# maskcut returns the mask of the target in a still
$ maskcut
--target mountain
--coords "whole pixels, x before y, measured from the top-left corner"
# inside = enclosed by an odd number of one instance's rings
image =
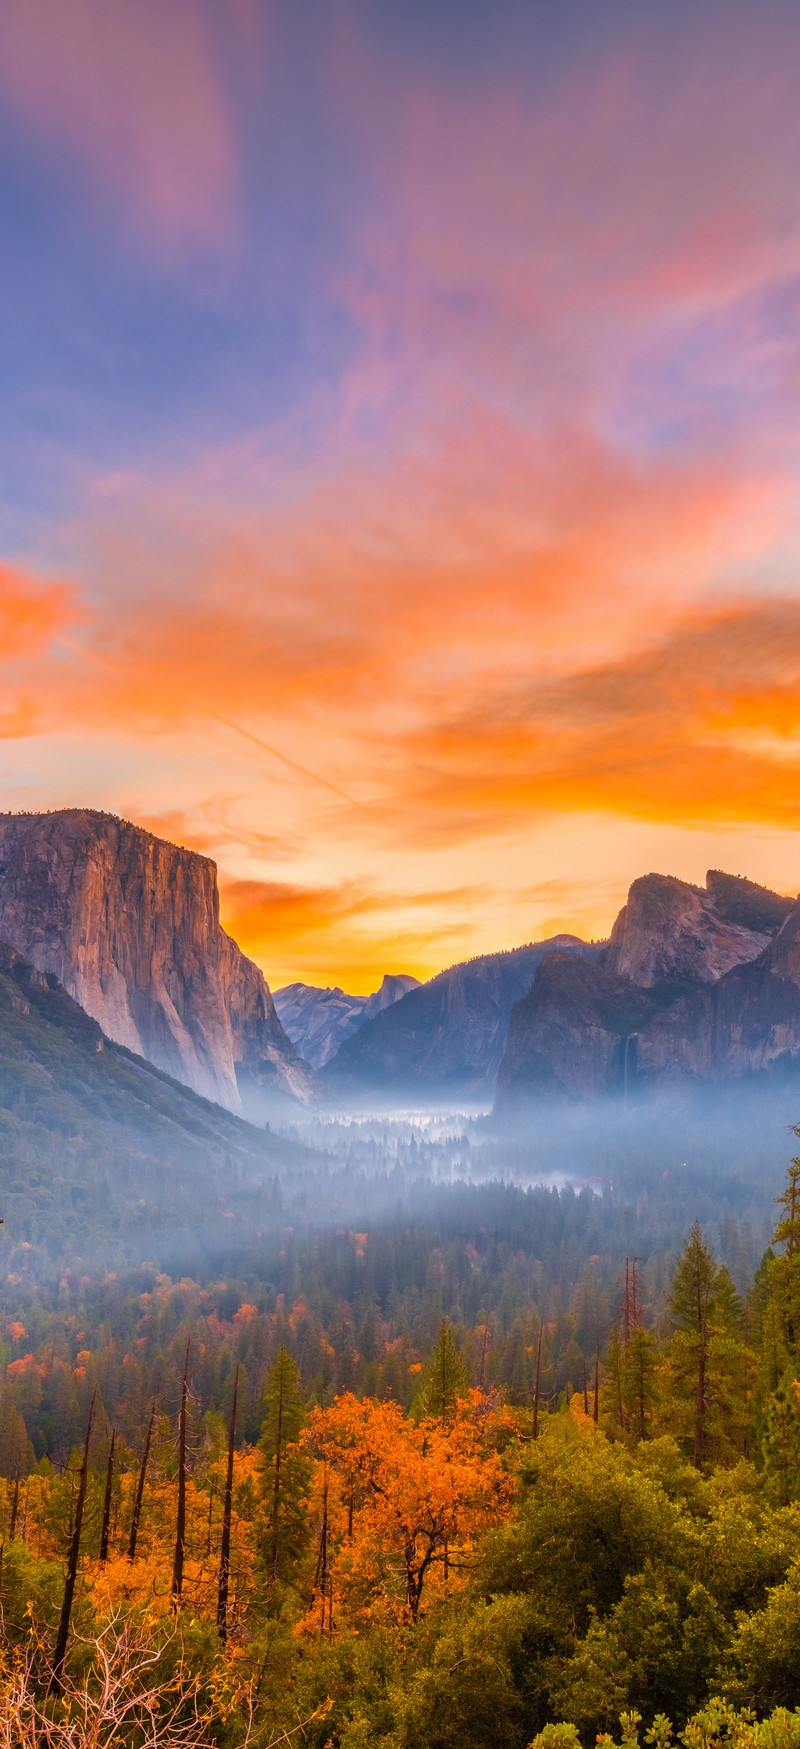
[[[647,875],[634,883],[608,943],[595,959],[578,962],[558,952],[543,960],[529,994],[512,1009],[505,1054],[498,1074],[496,1112],[503,1117],[526,1110],[547,1098],[617,1094],[632,1102],[654,1088],[701,1083],[719,1084],[768,1070],[785,1070],[800,1062],[800,904],[739,877],[710,870],[705,889],[662,875]]]
[[[284,1169],[299,1172],[314,1160],[309,1151],[256,1128],[196,1094],[110,1040],[52,976],[41,972],[0,942],[0,1193],[7,1253],[4,1268],[55,1267],[56,1273],[79,1256],[105,1271],[122,1259],[158,1258],[165,1264],[176,1253],[187,1269],[199,1246],[216,1245],[244,1203],[247,1231],[267,1217],[275,1175]]]
[[[276,1011],[286,1034],[306,1061],[316,1068],[321,1068],[333,1057],[341,1044],[367,1020],[382,1012],[418,985],[419,980],[408,974],[386,974],[378,990],[367,997],[350,995],[337,986],[321,988],[298,982],[278,989],[273,994]]]
[[[310,1074],[284,1033],[263,975],[220,926],[216,865],[208,858],[168,843],[111,815],[85,809],[36,814],[0,815],[0,937],[42,972],[53,975],[111,1039],[140,1055],[203,1096],[234,1109],[256,1105],[263,1093],[309,1097]]]
[[[345,1040],[322,1074],[322,1082],[335,1095],[362,1091],[377,1099],[393,1096],[416,1098],[484,1098],[492,1093],[503,1052],[512,1004],[527,992],[544,955],[558,947],[568,956],[591,955],[597,951],[571,936],[560,935],[549,940],[460,963],[414,989],[374,1018],[363,1022],[353,1036]]]

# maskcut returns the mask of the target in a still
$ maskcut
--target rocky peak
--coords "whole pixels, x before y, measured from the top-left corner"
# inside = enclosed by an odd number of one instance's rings
[[[204,855],[175,846],[109,814],[76,809],[38,814],[0,815],[0,936],[42,972],[53,975],[108,1036],[202,1094],[234,1109],[240,1105],[239,1076],[265,1080],[280,1089],[303,1092],[303,1070],[281,1027],[264,977],[220,927],[216,865]]]
[[[712,870],[704,889],[670,876],[647,874],[633,882],[627,900],[614,925],[605,957],[607,969],[646,989],[664,982],[686,981],[713,984],[735,966],[755,959],[768,944],[791,903],[750,884]]]
[[[419,984],[419,980],[409,974],[385,974],[378,989],[366,999],[362,1012],[363,1019],[368,1020],[391,1006]]]

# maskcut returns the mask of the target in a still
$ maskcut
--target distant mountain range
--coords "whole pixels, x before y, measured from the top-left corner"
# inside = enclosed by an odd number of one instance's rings
[[[598,950],[567,934],[544,941],[462,962],[421,985],[365,1024],[343,1043],[322,1074],[321,1081],[330,1096],[343,1098],[363,1093],[376,1100],[410,1099],[491,1100],[504,1050],[513,1002],[526,995],[545,955],[557,949],[564,955],[593,956]]]
[[[613,1095],[635,1104],[656,1089],[728,1083],[748,1077],[795,1070],[800,1062],[800,904],[744,879],[711,870],[704,889],[664,875],[648,875],[634,882],[607,945],[591,960],[555,953],[545,958],[528,994],[512,1011],[505,1055],[498,1074],[496,1110],[503,1117],[530,1115],[547,1101]]]
[[[745,879],[711,870],[704,887],[653,873],[635,881],[607,942],[588,944],[568,934],[457,964],[422,985],[408,975],[389,974],[370,998],[293,983],[272,996],[261,972],[221,928],[215,864],[106,813],[66,810],[42,814],[0,815],[0,952],[16,954],[30,976],[56,981],[105,1038],[137,1056],[141,1075],[149,1063],[204,1098],[258,1121],[305,1104],[479,1103],[494,1106],[498,1119],[526,1122],[544,1107],[602,1096],[638,1105],[657,1089],[730,1083],[800,1070],[800,904]],[[18,1011],[10,998],[0,1019],[0,1046]],[[6,1109],[12,1110],[13,1081],[6,1079]]]
[[[418,986],[419,980],[408,974],[386,974],[377,990],[367,997],[346,994],[339,986],[321,988],[298,982],[285,986],[273,992],[275,1007],[284,1030],[305,1060],[315,1068],[322,1068],[335,1055],[341,1044],[363,1025]]]

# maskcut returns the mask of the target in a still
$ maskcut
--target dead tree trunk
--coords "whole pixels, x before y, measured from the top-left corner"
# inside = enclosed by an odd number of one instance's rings
[[[186,1421],[188,1382],[189,1344],[187,1348],[182,1382],[178,1434],[178,1487],[175,1547],[171,1586],[171,1604],[173,1612],[177,1614],[180,1608],[183,1583],[186,1520]]]
[[[139,1526],[141,1514],[147,1467],[149,1457],[155,1414],[155,1400],[152,1406],[139,1473],[129,1536],[128,1553],[128,1558],[132,1563],[135,1558]]]
[[[57,1696],[63,1692],[62,1677],[66,1654],[73,1600],[77,1576],[87,1483],[90,1442],[96,1393],[92,1394],[85,1435],[74,1524],[68,1552],[64,1592],[48,1693]]]
[[[220,1638],[224,1645],[227,1638],[227,1615],[229,1588],[234,1447],[236,1426],[239,1368],[237,1364],[235,1375],[229,1430],[228,1450],[220,1556],[217,1609],[217,1627]]]
[[[328,1479],[327,1464],[324,1468],[322,1513],[315,1578],[315,1590],[319,1590],[320,1600],[320,1621],[319,1632],[322,1637],[325,1631],[326,1607],[329,1579],[328,1554]]]
[[[19,1492],[20,1482],[19,1471],[16,1472],[14,1483],[14,1489],[12,1497],[9,1530],[9,1541],[15,1540],[19,1503]]]
[[[112,1429],[106,1475],[99,1550],[99,1559],[101,1563],[107,1562],[108,1554],[110,1523],[112,1499],[113,1477],[116,1430]]]
[[[537,1441],[539,1434],[539,1415],[541,1376],[541,1364],[544,1321],[543,1316],[540,1320],[537,1349],[533,1401],[532,1436],[533,1441]]]

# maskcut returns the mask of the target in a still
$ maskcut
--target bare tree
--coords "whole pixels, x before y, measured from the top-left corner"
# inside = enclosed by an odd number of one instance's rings
[[[143,1629],[120,1613],[115,1615],[96,1637],[76,1639],[91,1652],[90,1667],[80,1679],[65,1673],[58,1691],[65,1703],[56,1710],[42,1695],[37,1676],[47,1649],[43,1633],[34,1625],[23,1652],[8,1664],[0,1677],[0,1749],[87,1749],[112,1749],[123,1743],[136,1743],[138,1749],[212,1749],[219,1738],[199,1684],[178,1661],[177,1671],[164,1675],[164,1652],[176,1639],[176,1629],[169,1640],[149,1638]],[[248,1689],[241,1695],[245,1720],[244,1733],[236,1749],[246,1749],[252,1737],[252,1698]]]
[[[46,1633],[34,1622],[21,1652],[0,1667],[0,1749],[94,1749],[119,1749],[120,1744],[135,1743],[138,1749],[215,1749],[224,1719],[210,1706],[200,1683],[183,1665],[179,1626],[175,1625],[168,1637],[155,1638],[128,1616],[118,1611],[96,1636],[75,1638],[89,1656],[80,1679],[65,1672],[61,1692],[64,1702],[55,1709],[43,1694],[38,1676],[47,1656]],[[275,1749],[305,1736],[307,1726],[327,1718],[334,1702],[328,1698],[310,1714],[274,1734],[263,1749]],[[254,1737],[255,1689],[250,1683],[238,1691],[238,1710],[242,1716],[242,1734],[235,1739],[235,1749],[249,1749]],[[168,1656],[174,1646],[178,1656]]]
[[[92,1394],[84,1441],[74,1524],[67,1557],[67,1567],[61,1613],[49,1684],[49,1694],[57,1696],[63,1692],[63,1670],[66,1654],[72,1607],[77,1576],[87,1486],[89,1451],[96,1393]]]
[[[238,1363],[235,1373],[229,1432],[227,1464],[220,1557],[217,1610],[217,1628],[223,1644],[227,1638],[227,1613],[229,1586],[233,1475],[239,1372]]]
[[[188,1342],[182,1380],[178,1435],[178,1489],[175,1546],[171,1586],[172,1608],[176,1614],[180,1607],[183,1583],[186,1523],[186,1491],[187,1469],[186,1462],[187,1440],[187,1413],[189,1346]]]
[[[155,1416],[155,1399],[152,1405],[139,1473],[130,1530],[128,1549],[128,1558],[132,1563],[135,1558],[139,1526],[143,1500],[146,1474]]]
[[[112,1429],[107,1465],[99,1550],[99,1559],[102,1564],[108,1559],[108,1553],[114,1466],[114,1459],[116,1436],[115,1430]]]

